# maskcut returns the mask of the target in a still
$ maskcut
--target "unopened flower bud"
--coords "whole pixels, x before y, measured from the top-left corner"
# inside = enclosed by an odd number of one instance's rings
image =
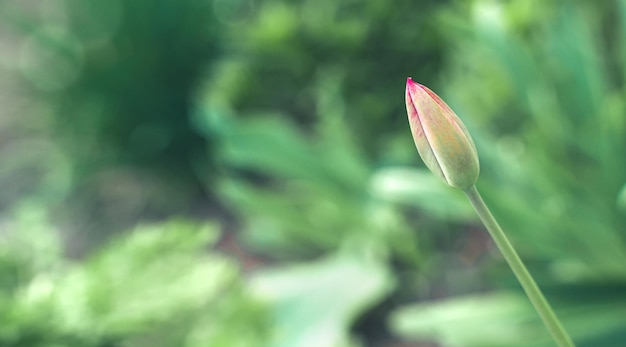
[[[466,190],[474,186],[479,174],[479,163],[476,148],[467,130],[459,118],[441,98],[425,86],[418,84],[408,77],[406,87],[406,104],[409,122],[415,144],[420,155],[427,167],[436,175],[442,179],[449,185],[457,189]]]

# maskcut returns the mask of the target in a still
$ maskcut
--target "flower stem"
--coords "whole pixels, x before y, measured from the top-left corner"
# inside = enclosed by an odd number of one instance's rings
[[[571,338],[565,330],[551,307],[540,290],[533,278],[528,271],[503,231],[484,202],[475,186],[473,186],[465,192],[472,205],[503,255],[532,303],[550,332],[553,338],[559,347],[575,347]]]

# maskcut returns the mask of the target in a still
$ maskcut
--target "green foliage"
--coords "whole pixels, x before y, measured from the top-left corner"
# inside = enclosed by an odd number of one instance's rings
[[[215,242],[217,235],[214,228],[180,220],[173,220],[166,223],[139,227],[126,236],[115,241],[91,257],[79,263],[58,258],[50,259],[50,253],[38,252],[33,238],[16,240],[11,235],[2,246],[3,255],[1,264],[3,284],[0,299],[0,345],[7,346],[220,346],[249,346],[265,339],[264,309],[245,289],[233,262],[217,254],[206,254],[205,247]],[[45,266],[34,272],[28,270],[42,265],[36,263],[41,259],[47,259]],[[25,247],[33,247],[30,253],[23,253]],[[31,259],[23,259],[25,254],[30,254]]]
[[[305,346],[319,336],[318,345],[341,346],[378,345],[375,337],[430,340],[453,346],[543,346],[547,337],[499,258],[484,256],[489,247],[466,200],[422,168],[408,131],[403,100],[404,83],[408,75],[439,93],[465,121],[476,143],[481,161],[480,189],[581,346],[619,346],[625,335],[621,315],[624,306],[626,198],[624,67],[625,2],[584,3],[553,0],[475,1],[187,0],[176,1],[50,0],[37,7],[19,1],[0,2],[0,44],[8,46],[0,60],[3,115],[0,120],[0,218],[0,346]],[[179,220],[139,227],[78,260],[67,260],[63,253],[81,254],[85,245],[101,242],[100,229],[120,231],[139,220],[165,217],[188,210],[217,214],[234,236],[235,252],[218,254],[215,229]],[[252,257],[260,268],[242,272],[236,264]],[[215,199],[210,207],[189,198],[208,192]],[[50,205],[51,221],[38,205]],[[356,323],[373,321],[373,332]],[[66,241],[61,247],[57,229]]]
[[[613,83],[605,71],[610,71],[610,57],[599,43],[600,33],[593,26],[593,19],[584,17],[585,5],[561,4],[549,20],[528,28],[527,38],[517,32],[483,20],[470,37],[473,43],[470,50],[465,40],[459,47],[468,53],[463,61],[454,61],[453,71],[479,61],[472,70],[450,81],[450,94],[463,112],[472,115],[485,168],[482,180],[487,197],[505,219],[502,223],[517,231],[515,236],[524,247],[525,253],[543,260],[561,260],[569,263],[575,272],[561,274],[572,279],[587,278],[625,280],[626,270],[620,264],[626,261],[626,250],[623,246],[625,215],[618,205],[618,197],[626,179],[626,166],[620,159],[626,146],[626,124],[623,117],[624,103],[618,96],[624,93],[623,86]],[[480,77],[483,86],[478,93],[489,95],[478,99],[476,89],[465,88],[460,85],[475,84]],[[620,27],[609,27],[616,36]],[[495,138],[487,133],[498,134]]]
[[[338,248],[347,240],[365,240],[369,243],[377,243],[381,249],[391,252],[406,264],[414,264],[419,257],[415,235],[408,226],[408,214],[398,206],[414,205],[432,212],[436,216],[462,221],[471,219],[467,206],[459,203],[462,198],[445,189],[429,188],[434,182],[431,177],[414,170],[376,170],[356,144],[343,114],[345,107],[335,93],[341,82],[330,74],[317,81],[318,103],[325,111],[319,114],[314,134],[306,136],[294,126],[277,117],[268,116],[242,121],[223,116],[216,121],[222,145],[220,160],[231,171],[217,183],[218,192],[222,200],[241,217],[245,240],[250,248],[278,258],[310,256]],[[402,180],[403,175],[407,175],[415,181]]]
[[[260,2],[257,8],[242,20],[243,24],[230,26],[228,50],[214,78],[208,83],[214,94],[212,103],[233,107],[245,116],[255,114],[257,110],[270,111],[277,110],[305,126],[316,123],[319,114],[327,111],[318,101],[318,92],[315,81],[330,74],[341,78],[343,82],[332,91],[344,104],[346,118],[357,145],[368,155],[384,155],[387,137],[398,131],[404,132],[406,124],[402,97],[407,74],[419,75],[423,82],[433,81],[441,66],[444,43],[441,30],[436,27],[437,14],[446,2],[434,1],[421,1],[417,4],[409,0],[396,1],[308,0],[304,1],[275,0]]]
[[[613,4],[592,9],[583,3],[555,1],[537,5],[546,9],[541,17],[519,17],[517,10],[524,1],[513,1],[506,4],[475,2],[474,17],[453,19],[467,24],[465,33],[456,37],[455,54],[450,57],[450,71],[441,82],[453,108],[467,119],[481,156],[482,173],[478,184],[501,223],[540,279],[551,301],[555,301],[564,323],[580,346],[618,346],[623,344],[623,295],[609,293],[623,293],[626,282],[626,248],[624,244],[626,217],[619,203],[620,192],[626,181],[626,166],[622,160],[626,146],[626,125],[623,114],[625,106],[621,96],[625,93],[622,76],[624,68],[621,42],[624,20],[622,5]],[[517,299],[473,298],[477,309],[465,311],[466,301],[453,299],[440,303],[421,305],[399,312],[394,329],[404,335],[427,337],[464,346],[548,346],[538,321],[518,322],[529,308],[515,306]],[[489,319],[504,321],[478,336],[472,326],[454,324],[474,320],[490,327]],[[507,272],[493,274],[503,288],[512,283]],[[488,310],[494,299],[504,316]],[[443,321],[431,320],[433,314],[442,316]]]
[[[112,166],[126,166],[156,173],[181,186],[197,183],[196,169],[200,170],[199,161],[208,161],[210,156],[207,149],[212,139],[200,136],[192,130],[189,117],[193,101],[193,92],[205,75],[207,64],[217,56],[220,37],[219,23],[213,14],[212,2],[199,0],[165,1],[143,1],[93,0],[85,1],[65,0],[51,2],[37,10],[24,5],[5,3],[0,6],[0,14],[7,19],[7,25],[21,35],[23,61],[20,72],[35,94],[47,100],[54,113],[52,130],[73,158],[74,169],[80,179]]]

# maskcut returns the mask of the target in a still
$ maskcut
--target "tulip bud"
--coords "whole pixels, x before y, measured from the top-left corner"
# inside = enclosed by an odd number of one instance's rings
[[[409,122],[415,144],[420,155],[427,167],[436,175],[442,179],[450,186],[462,190],[466,190],[474,186],[479,174],[479,163],[476,148],[467,130],[461,121],[446,103],[438,96],[428,88],[415,82],[409,77],[406,86],[406,104]]]

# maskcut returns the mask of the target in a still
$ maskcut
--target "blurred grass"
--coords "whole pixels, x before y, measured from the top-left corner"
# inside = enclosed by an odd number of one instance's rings
[[[626,286],[626,131],[624,75],[626,2],[538,1],[365,1],[193,0],[175,1],[49,0],[44,2],[10,1],[0,2],[0,184],[0,346],[306,346],[316,343],[331,346],[432,346],[549,346],[547,336],[502,260],[494,252],[462,195],[443,186],[422,167],[407,128],[402,96],[406,76],[432,87],[455,109],[473,134],[481,159],[480,189],[580,346],[622,346],[626,330],[623,320]]]

